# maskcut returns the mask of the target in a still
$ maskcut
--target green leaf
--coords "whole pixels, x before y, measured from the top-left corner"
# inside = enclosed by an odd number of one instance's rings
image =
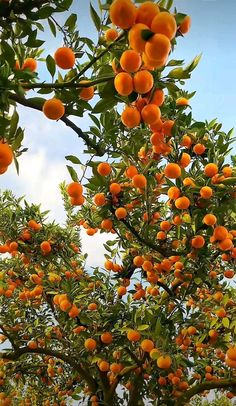
[[[78,176],[75,170],[71,166],[67,165],[67,168],[69,173],[71,177],[74,182],[78,182]]]
[[[141,35],[143,40],[146,41],[148,41],[154,34],[151,30],[145,29],[141,31]]]
[[[53,57],[50,55],[48,55],[46,59],[46,65],[48,70],[52,77],[55,75],[56,67],[55,61]]]
[[[14,51],[10,45],[5,41],[2,40],[1,43],[1,49],[4,56],[4,59],[6,59],[10,66],[14,66],[15,64],[15,55]]]
[[[184,60],[177,60],[174,59],[170,60],[166,66],[179,66],[183,64],[184,62]]]
[[[56,37],[56,26],[53,21],[49,18],[48,19],[48,23],[51,31],[54,37]]]
[[[201,60],[202,54],[201,54],[197,56],[196,56],[191,63],[184,68],[184,71],[191,72],[196,68],[200,60]]]
[[[150,326],[146,324],[142,324],[144,325],[139,325],[137,328],[138,331],[143,331],[149,329]]]
[[[90,4],[90,14],[93,21],[98,32],[100,29],[101,24],[100,19],[97,13],[93,7],[91,3]]]
[[[229,320],[227,317],[225,317],[222,319],[222,323],[225,328],[229,328],[230,321]]]
[[[177,25],[179,26],[183,21],[186,16],[186,14],[181,13],[177,13],[174,15]]]
[[[14,141],[13,140],[12,146],[12,150],[14,151],[18,149],[21,145],[22,141],[24,137],[24,131],[19,127],[17,130]]]
[[[44,98],[36,97],[32,97],[34,98],[29,98],[28,101],[29,101],[33,104],[41,108],[42,108],[43,104],[45,103],[45,99]]]
[[[176,68],[172,70],[168,73],[167,77],[177,79],[185,79],[190,78],[190,76],[188,72],[187,72],[182,68]]]
[[[68,30],[73,30],[76,24],[77,19],[77,15],[75,14],[71,14],[66,21],[64,25],[70,29]]]
[[[14,136],[16,131],[19,120],[19,116],[16,110],[15,110],[11,118],[11,122],[9,131],[9,135],[12,137]]]
[[[66,160],[68,160],[74,164],[81,164],[81,162],[78,157],[71,155],[67,155],[69,156],[65,156]]]
[[[107,110],[109,110],[113,108],[115,106],[116,102],[114,99],[102,99],[94,106],[93,111],[93,113],[97,114]]]

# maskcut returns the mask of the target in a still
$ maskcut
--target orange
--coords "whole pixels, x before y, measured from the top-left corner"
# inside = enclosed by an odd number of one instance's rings
[[[179,188],[178,188],[174,186],[169,188],[167,193],[169,198],[172,200],[176,200],[180,195],[180,191]]]
[[[212,197],[213,193],[213,192],[212,188],[208,187],[209,186],[205,186],[200,189],[200,194],[203,199],[208,199]]]
[[[225,363],[231,368],[236,368],[236,361],[233,360],[229,358],[226,358]]]
[[[34,220],[29,220],[28,225],[28,227],[35,231],[39,231],[42,227],[42,225],[38,223]]]
[[[165,95],[163,90],[161,89],[156,89],[153,93],[151,100],[151,103],[157,105],[158,107],[162,105],[164,103]]]
[[[99,175],[104,176],[108,176],[111,172],[112,169],[109,163],[105,162],[104,163],[100,163],[97,167],[97,171]]]
[[[85,201],[85,200],[84,196],[81,195],[77,197],[71,197],[70,200],[71,205],[78,206],[83,205]]]
[[[128,39],[130,47],[131,48],[140,53],[144,52],[145,47],[146,43],[142,36],[142,31],[150,29],[149,28],[146,24],[140,23],[139,23],[134,25],[133,26],[129,31],[128,35]]]
[[[207,225],[211,226],[215,225],[215,224],[217,220],[216,216],[212,214],[209,214],[205,215],[203,219],[203,223],[205,223]]]
[[[138,175],[138,171],[136,167],[132,165],[130,166],[126,169],[125,175],[129,178],[132,179],[137,173]]]
[[[157,366],[162,369],[169,369],[172,363],[172,360],[170,356],[168,355],[163,355],[165,356],[160,356],[157,360]]]
[[[110,18],[110,19],[112,23],[120,28],[124,29],[128,29],[132,27],[134,25],[136,18],[137,14],[137,10],[134,4],[129,0],[116,0],[111,4],[109,12]]]
[[[179,178],[181,175],[181,169],[179,165],[175,163],[168,163],[165,168],[164,171],[165,176],[169,178],[174,179]]]
[[[160,132],[155,132],[151,135],[150,140],[150,141],[152,144],[153,145],[159,146],[161,142],[165,141],[164,140],[164,137],[162,132],[158,131]]]
[[[112,373],[117,374],[122,370],[122,365],[117,363],[113,363],[110,365],[110,369]]]
[[[97,344],[95,340],[91,338],[89,338],[85,340],[84,345],[87,350],[92,351],[96,348]]]
[[[50,244],[49,241],[43,241],[40,245],[41,251],[45,254],[46,254],[50,253],[52,249]]]
[[[141,23],[145,24],[149,27],[151,27],[152,22],[154,18],[160,11],[160,10],[157,4],[156,4],[151,1],[145,1],[145,2],[141,4],[137,11],[136,23]]]
[[[104,194],[105,193],[97,193],[94,197],[94,203],[98,206],[103,206],[106,202],[106,198]]]
[[[131,330],[133,329],[129,330],[127,333],[127,336],[128,340],[132,342],[136,342],[140,340],[141,336],[141,334],[136,330]]]
[[[93,98],[94,94],[94,86],[90,86],[88,87],[80,88],[79,91],[79,95],[80,99],[87,101],[88,101]],[[78,83],[80,84],[86,84],[91,82],[88,80],[83,80]]]
[[[100,371],[105,372],[109,371],[110,367],[109,363],[106,361],[101,361],[98,366],[100,370]]]
[[[187,98],[183,97],[179,97],[176,101],[176,106],[187,106],[189,104],[189,100]]]
[[[121,115],[121,120],[124,125],[129,128],[133,128],[138,127],[141,121],[141,116],[139,111],[136,107],[126,106]]]
[[[33,341],[29,341],[27,344],[27,347],[31,349],[36,349],[38,347],[37,342]]]
[[[104,219],[101,224],[101,228],[106,230],[109,231],[112,229],[113,225],[112,221],[109,219]]]
[[[158,34],[163,34],[170,40],[171,40],[175,37],[177,29],[177,25],[174,16],[167,12],[160,12],[153,20],[151,26],[151,31]]]
[[[124,207],[120,207],[115,210],[115,215],[117,218],[118,219],[124,219],[127,215],[127,211]]]
[[[184,186],[193,187],[195,186],[195,183],[192,178],[188,177],[183,180],[183,184]]]
[[[112,183],[109,188],[110,192],[115,195],[119,194],[121,192],[121,188],[120,184],[116,183]]]
[[[151,261],[147,260],[145,260],[142,265],[142,269],[146,272],[151,272],[153,268],[153,265]]]
[[[171,228],[171,223],[167,220],[165,220],[161,222],[160,225],[161,230],[165,231],[169,231]]]
[[[146,187],[147,183],[146,177],[145,176],[141,174],[139,174],[135,175],[132,179],[132,182],[134,186],[134,187],[142,189]]]
[[[225,166],[222,170],[224,176],[227,177],[231,177],[232,175],[233,169],[231,167],[227,166],[226,168]]]
[[[226,355],[229,358],[234,361],[236,361],[236,345],[235,345],[231,347],[227,350]]]
[[[177,198],[175,201],[175,207],[182,210],[187,209],[190,205],[190,200],[185,196],[184,196]]]
[[[98,307],[96,303],[90,303],[88,306],[88,310],[93,311],[97,310],[97,306]]]
[[[227,314],[224,308],[221,308],[217,310],[216,309],[215,314],[220,318],[224,318],[226,315]]]
[[[7,167],[12,163],[13,159],[13,153],[11,147],[7,144],[9,143],[1,143],[0,141],[0,167],[3,168]]]
[[[142,61],[141,57],[139,53],[133,50],[127,50],[123,52],[120,59],[120,65],[122,69],[126,72],[131,73],[138,71],[142,63]]]
[[[167,54],[164,58],[158,59],[154,59],[147,56],[145,52],[143,52],[142,56],[143,64],[144,62],[143,68],[149,70],[157,69],[162,67],[166,64],[167,58]]]
[[[143,94],[147,93],[152,89],[154,82],[154,80],[152,74],[147,70],[142,70],[136,73],[135,74],[133,79],[134,85],[134,90],[138,93]]]
[[[166,120],[163,124],[162,131],[163,129],[164,134],[170,137],[171,135],[172,137],[172,129],[175,123],[173,120]]]
[[[26,58],[26,59],[23,64],[22,69],[25,70],[23,69],[28,69],[32,72],[35,72],[37,68],[37,61],[33,58]]]
[[[196,144],[193,148],[193,152],[198,155],[202,155],[205,151],[206,149],[205,145],[204,145],[200,143]]]
[[[231,239],[227,238],[225,239],[220,241],[219,244],[219,248],[222,250],[227,251],[232,249],[233,247],[233,243]]]
[[[146,54],[148,58],[156,60],[161,60],[165,59],[168,55],[171,49],[171,45],[170,41],[165,35],[161,34],[154,34],[147,42],[145,46],[145,54]]]
[[[190,164],[191,160],[191,156],[187,153],[183,152],[181,155],[181,157],[179,163],[179,164],[181,168],[185,168]]]
[[[118,296],[122,296],[126,294],[127,292],[127,290],[125,286],[120,286],[117,288],[117,292]]]
[[[65,113],[65,108],[63,104],[60,99],[55,98],[54,98],[47,100],[43,105],[43,112],[46,117],[53,120],[57,120],[61,118]]]
[[[133,80],[130,74],[126,72],[122,72],[117,74],[114,80],[114,85],[117,92],[122,96],[126,96],[130,95],[133,91]]]
[[[192,141],[190,137],[186,134],[182,137],[181,143],[180,145],[185,147],[189,149],[191,147],[192,143]]]
[[[71,304],[69,300],[67,299],[63,299],[65,300],[62,300],[59,304],[61,310],[66,312],[68,310],[71,308]]]
[[[191,17],[187,15],[188,16],[185,16],[182,22],[179,27],[179,31],[183,34],[185,34],[189,32],[191,25]]]
[[[204,172],[206,176],[211,177],[215,176],[218,172],[218,167],[217,165],[213,163],[210,163],[206,165],[204,169]]]
[[[205,242],[205,241],[204,237],[200,235],[196,235],[192,240],[191,243],[192,247],[197,248],[202,248],[204,246]]]
[[[67,192],[70,197],[77,198],[82,195],[83,189],[82,185],[78,182],[71,182],[67,187]]]
[[[152,340],[146,339],[144,339],[141,343],[140,345],[143,351],[150,353],[154,348],[154,344]]]
[[[142,109],[141,114],[143,121],[147,124],[152,125],[159,120],[160,120],[161,114],[160,110],[158,106],[154,104],[148,104]]]
[[[215,240],[223,240],[227,238],[228,237],[228,233],[227,229],[223,226],[217,226],[214,230],[213,237],[214,235]]]
[[[8,166],[4,167],[0,166],[0,175],[3,174],[8,170]]]
[[[189,326],[187,330],[189,335],[195,335],[197,333],[197,329],[193,326],[190,326],[190,328]]]
[[[105,40],[108,42],[112,42],[116,40],[117,39],[119,34],[116,29],[111,28],[107,30],[106,29],[104,36],[105,36]]]
[[[135,266],[140,267],[143,265],[144,261],[143,257],[139,256],[135,256],[137,257],[134,257],[133,262]]]
[[[57,49],[54,55],[54,58],[57,66],[63,69],[72,69],[75,63],[75,55],[72,49],[67,47],[62,47]]]
[[[113,339],[112,334],[110,332],[106,332],[102,334],[100,338],[102,342],[102,343],[107,344],[108,344],[112,343]]]

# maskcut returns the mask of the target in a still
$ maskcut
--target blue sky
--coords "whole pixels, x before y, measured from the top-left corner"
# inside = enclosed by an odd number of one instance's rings
[[[173,58],[185,59],[187,63],[197,55],[203,53],[202,59],[198,67],[193,73],[192,78],[186,82],[186,89],[190,91],[197,90],[195,97],[191,101],[194,117],[200,120],[218,118],[223,124],[223,129],[226,131],[235,126],[236,86],[234,76],[236,69],[236,53],[235,49],[236,31],[235,17],[236,13],[236,0],[175,0],[176,9],[192,16],[192,29],[184,38],[178,38],[178,45],[174,53]],[[81,156],[83,144],[71,130],[67,128],[61,123],[53,122],[45,118],[42,113],[20,108],[20,121],[25,130],[25,138],[24,145],[29,147],[29,151],[19,160],[20,166],[20,174],[18,178],[13,165],[6,174],[0,177],[0,189],[11,189],[18,195],[24,194],[27,200],[37,203],[42,202],[43,208],[52,210],[52,217],[55,217],[59,222],[63,217],[63,211],[57,184],[64,180],[69,181],[64,156],[71,154]],[[96,37],[96,32],[89,17],[89,2],[85,0],[74,1],[72,11],[78,14],[78,27],[82,36]],[[50,53],[52,55],[57,48],[62,45],[62,37],[53,38],[46,29],[45,34],[40,36],[47,39],[44,56]],[[88,129],[89,124],[86,117],[75,119],[78,124],[84,130]],[[38,69],[41,79],[46,79],[42,61]],[[58,20],[63,21],[67,15],[58,15]],[[92,242],[85,237],[85,243]],[[94,0],[92,4],[96,5],[98,1]]]

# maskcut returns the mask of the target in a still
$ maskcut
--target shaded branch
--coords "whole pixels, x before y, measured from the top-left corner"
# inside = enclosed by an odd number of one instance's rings
[[[91,148],[96,151],[97,155],[100,156],[104,155],[104,152],[100,145],[99,145],[89,138],[89,136],[85,133],[75,124],[68,118],[65,115],[59,119],[63,122],[75,132],[79,137],[83,139],[87,146]],[[23,97],[13,93],[9,93],[9,98],[17,103],[30,108],[40,111],[42,111],[42,107],[28,100]]]
[[[3,333],[7,338],[10,342],[13,348],[14,348],[15,350],[16,346],[13,339],[9,333],[7,331],[3,325],[0,325],[0,329],[1,329]]]
[[[175,405],[176,406],[184,406],[186,403],[188,401],[194,396],[207,390],[215,389],[220,388],[228,388],[232,386],[236,386],[236,378],[231,378],[233,379],[227,379],[216,381],[209,381],[200,383],[187,390],[181,397],[176,400]]]
[[[103,77],[96,79],[90,81],[86,83],[80,83],[68,81],[69,82],[57,83],[28,83],[22,84],[20,85],[24,88],[31,89],[35,89],[39,88],[39,89],[43,88],[50,89],[57,89],[74,88],[78,89],[82,88],[86,88],[97,85],[98,84],[106,82],[110,80],[114,79],[114,75],[110,75],[110,76]]]
[[[38,354],[47,355],[60,359],[73,367],[87,383],[91,391],[95,393],[97,389],[97,383],[95,379],[86,371],[74,356],[73,357],[73,358],[62,353],[58,351],[47,349],[49,348],[41,348],[31,349],[27,347],[22,347],[24,348],[17,348],[13,353],[12,351],[4,353],[0,353],[0,358],[2,358],[15,361],[15,360],[19,359],[22,355],[31,353],[32,354]]]

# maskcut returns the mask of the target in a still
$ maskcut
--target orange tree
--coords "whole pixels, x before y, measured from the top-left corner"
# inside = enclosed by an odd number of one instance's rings
[[[6,345],[1,354],[0,385],[0,404],[65,405],[72,398],[93,405],[142,405],[146,399],[156,405],[184,405],[196,394],[205,394],[211,389],[225,390],[230,399],[234,397],[236,384],[235,293],[232,282],[235,276],[236,238],[235,211],[235,157],[229,158],[232,141],[232,130],[225,134],[216,120],[201,122],[193,119],[189,100],[194,96],[181,88],[199,62],[199,56],[184,67],[183,60],[171,60],[171,52],[190,28],[191,18],[172,9],[172,1],[162,0],[133,3],[129,0],[99,1],[97,9],[90,5],[91,16],[99,35],[98,43],[80,36],[76,27],[76,14],[71,14],[62,26],[57,21],[57,13],[65,12],[72,4],[72,0],[36,1],[13,0],[0,2],[1,30],[0,81],[1,87],[1,117],[0,170],[3,175],[13,160],[18,168],[18,157],[25,151],[22,145],[24,133],[18,123],[18,106],[39,110],[49,119],[62,121],[83,140],[86,146],[83,176],[80,180],[74,167],[67,166],[73,181],[62,188],[67,219],[65,228],[48,223],[38,207],[25,204],[7,192],[2,193],[0,202],[1,260],[0,286],[1,314],[0,318],[1,340]],[[78,227],[83,227],[91,237],[97,233],[107,233],[105,263],[92,270],[85,264],[86,256],[80,252]],[[64,46],[56,48],[54,57],[49,55],[43,60],[52,78],[51,82],[40,81],[37,72],[37,62],[41,55],[40,31],[48,23],[53,35],[63,34]],[[87,111],[91,121],[88,131],[83,132],[72,119],[76,116],[83,116]],[[65,157],[74,164],[81,163],[78,157],[72,155]],[[29,89],[38,92],[40,97],[30,97]]]

